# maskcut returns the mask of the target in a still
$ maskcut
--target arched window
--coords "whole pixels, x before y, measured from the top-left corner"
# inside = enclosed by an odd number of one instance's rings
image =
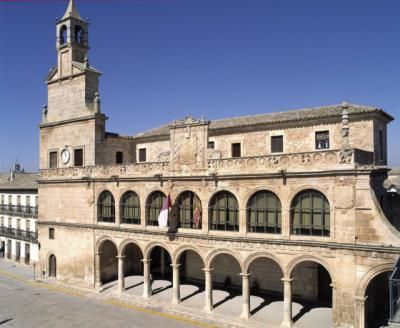
[[[67,29],[66,25],[62,25],[59,32],[59,44],[62,45],[66,43],[67,41]]]
[[[294,199],[292,203],[291,211],[292,233],[299,235],[324,236],[330,236],[330,206],[328,200],[321,192],[314,190],[307,190],[298,194]]]
[[[214,195],[209,204],[209,214],[210,230],[235,231],[239,231],[238,208],[238,203],[235,197],[232,193],[225,191],[221,191]]]
[[[120,213],[121,211],[121,223],[132,224],[140,224],[140,202],[139,198],[137,194],[131,191],[127,191],[123,196],[121,200]]]
[[[272,192],[263,190],[256,193],[249,199],[247,206],[247,218],[248,230],[249,232],[270,233],[281,233],[281,203],[278,197]]]
[[[149,195],[149,196],[146,203],[146,214],[147,224],[150,225],[154,226],[158,226],[158,217],[162,207],[164,201],[166,197],[163,193],[159,191],[156,191]]]
[[[76,25],[75,28],[75,42],[79,44],[82,44],[83,38],[83,31],[81,27],[82,26]]]
[[[197,195],[190,191],[186,191],[181,193],[176,201],[178,212],[179,227],[188,228],[201,229],[201,223],[202,213],[201,202]]]
[[[100,194],[98,201],[98,221],[101,222],[115,222],[115,203],[113,195],[108,191],[105,191]]]

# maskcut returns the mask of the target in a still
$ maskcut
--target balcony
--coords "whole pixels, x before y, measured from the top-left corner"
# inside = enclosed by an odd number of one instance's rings
[[[360,166],[373,166],[373,153],[357,149],[348,149],[344,150],[329,150],[287,154],[281,154],[249,157],[227,158],[209,158],[202,162],[197,161],[187,165],[179,162],[179,159],[169,162],[164,161],[156,162],[146,162],[118,165],[100,165],[84,167],[72,167],[40,170],[42,179],[51,180],[108,178],[113,177],[117,178],[171,176],[191,176],[195,173],[199,175],[230,174],[252,174],[256,173],[265,174],[270,174],[277,173],[283,170],[287,172],[313,172],[333,170],[342,170],[355,169]]]
[[[18,229],[1,226],[0,229],[0,236],[4,236],[5,237],[24,241],[33,243],[37,243],[38,241],[38,234],[37,232],[29,231]]]
[[[0,204],[0,214],[12,216],[16,216],[30,218],[37,218],[38,216],[38,209],[37,207],[29,206],[13,205],[5,204]]]

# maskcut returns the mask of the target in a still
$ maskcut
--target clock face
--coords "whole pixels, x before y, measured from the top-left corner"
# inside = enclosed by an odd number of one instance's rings
[[[61,155],[61,159],[64,164],[67,164],[69,162],[70,158],[70,154],[68,150],[67,149],[63,149],[65,150],[62,150]]]

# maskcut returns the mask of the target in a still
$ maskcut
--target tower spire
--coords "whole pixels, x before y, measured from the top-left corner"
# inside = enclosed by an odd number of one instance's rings
[[[69,4],[63,17],[62,16],[62,20],[66,18],[71,17],[75,18],[79,20],[83,20],[78,11],[75,5],[75,1],[74,0],[70,0],[69,3]]]

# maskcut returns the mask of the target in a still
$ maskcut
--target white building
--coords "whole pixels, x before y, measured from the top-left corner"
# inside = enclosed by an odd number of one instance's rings
[[[38,211],[38,201],[37,174],[26,173],[20,168],[19,164],[15,164],[15,169],[6,174],[0,173],[0,258],[4,258],[29,265],[38,261],[37,215]]]

